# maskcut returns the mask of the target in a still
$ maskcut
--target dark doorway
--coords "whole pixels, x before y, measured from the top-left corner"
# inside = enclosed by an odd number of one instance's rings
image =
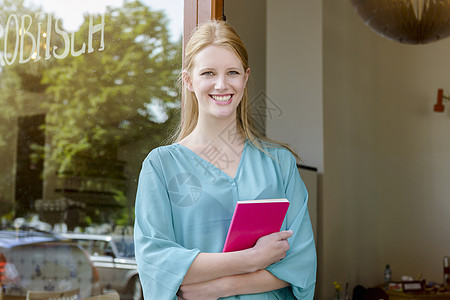
[[[42,177],[43,167],[43,159],[32,160],[33,149],[33,145],[39,146],[43,146],[45,141],[45,134],[41,127],[45,122],[45,114],[38,115],[20,117],[18,121],[17,155],[16,160],[16,173],[15,196],[16,205],[15,210],[15,217],[22,217],[34,210],[34,202],[39,199],[42,199],[43,193],[43,181]]]

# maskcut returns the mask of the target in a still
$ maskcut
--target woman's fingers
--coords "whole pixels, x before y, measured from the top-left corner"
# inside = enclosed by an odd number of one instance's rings
[[[265,268],[270,265],[279,261],[285,257],[287,252],[290,247],[287,239],[293,235],[293,231],[289,230],[274,233],[261,237],[253,248],[258,253],[260,258],[261,268]]]
[[[290,238],[293,234],[293,231],[292,230],[288,230],[286,231],[282,231],[278,232],[278,235],[280,239],[286,239]]]

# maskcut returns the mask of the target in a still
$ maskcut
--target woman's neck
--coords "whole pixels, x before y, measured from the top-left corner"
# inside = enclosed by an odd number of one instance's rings
[[[228,118],[215,118],[199,117],[197,125],[193,131],[184,139],[180,143],[193,146],[202,146],[213,143],[219,147],[223,145],[239,145],[243,143],[245,139],[243,132],[237,128],[236,119],[235,115]]]

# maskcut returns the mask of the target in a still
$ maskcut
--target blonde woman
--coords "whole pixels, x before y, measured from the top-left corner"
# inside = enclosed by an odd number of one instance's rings
[[[135,227],[136,256],[145,299],[169,299],[202,300],[223,298],[232,299],[313,299],[316,273],[316,255],[312,230],[307,207],[307,192],[296,167],[296,157],[286,145],[266,139],[253,128],[248,108],[247,83],[250,73],[246,48],[238,35],[226,22],[212,21],[199,26],[186,45],[185,67],[182,74],[184,85],[183,113],[178,132],[172,144],[153,149],[143,163],[138,185]],[[254,247],[240,251],[221,253],[237,200],[287,198],[291,203],[281,231],[260,238]]]

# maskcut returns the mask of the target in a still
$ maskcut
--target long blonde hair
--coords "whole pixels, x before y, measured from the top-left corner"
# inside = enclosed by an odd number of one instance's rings
[[[208,46],[218,46],[223,47],[235,53],[241,61],[244,70],[249,69],[247,50],[242,40],[235,30],[226,21],[212,20],[198,26],[191,36],[185,48],[185,58],[183,72],[192,73],[195,57],[199,52]],[[263,152],[268,153],[263,147],[286,147],[298,160],[298,155],[286,144],[269,139],[256,130],[250,109],[248,97],[248,90],[247,85],[244,90],[243,97],[237,108],[236,119],[236,124],[238,132],[242,132],[246,139],[252,144]],[[197,98],[194,93],[189,90],[186,85],[183,85],[182,115],[175,134],[172,138],[170,142],[177,142],[183,139],[191,133],[196,127],[198,120],[199,111]],[[183,80],[180,74],[180,82]]]

